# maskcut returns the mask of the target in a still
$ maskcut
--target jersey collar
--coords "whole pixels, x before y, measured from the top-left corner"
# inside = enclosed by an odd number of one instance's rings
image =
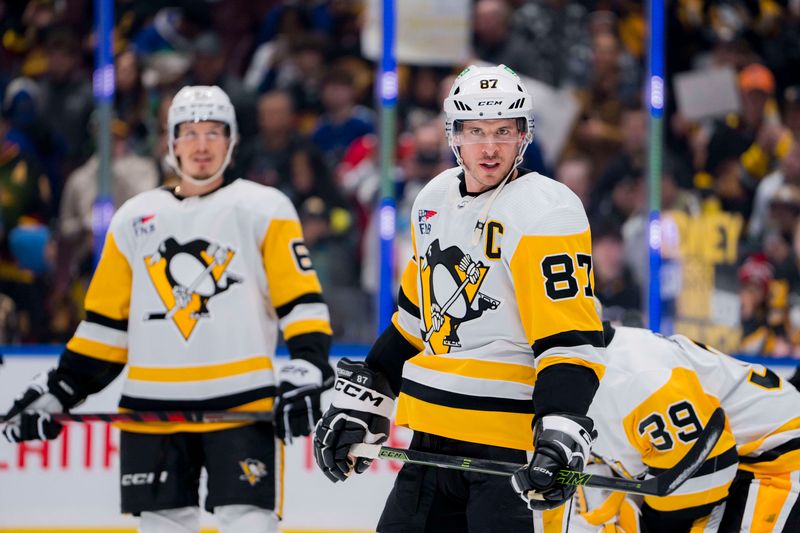
[[[169,192],[173,195],[173,197],[180,201],[186,200],[187,198],[198,197],[205,197],[215,193],[225,187],[226,187],[238,179],[239,178],[232,178],[224,177],[219,186],[211,190],[204,193],[198,195],[188,196],[182,196],[176,193],[177,187],[163,187],[161,188]]]

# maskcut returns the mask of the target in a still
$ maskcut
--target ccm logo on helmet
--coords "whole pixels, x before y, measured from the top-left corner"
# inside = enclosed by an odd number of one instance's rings
[[[502,100],[488,100],[484,101],[479,101],[477,105],[479,106],[477,107],[495,105],[500,105],[502,104]]]
[[[360,401],[368,402],[377,407],[383,402],[384,398],[380,396],[373,395],[371,391],[360,387],[352,383],[348,383],[340,380],[337,380],[334,387],[336,391],[340,391],[347,395]]]

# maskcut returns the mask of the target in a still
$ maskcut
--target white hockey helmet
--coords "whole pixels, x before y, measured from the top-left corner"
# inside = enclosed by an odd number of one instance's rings
[[[518,154],[515,167],[521,162],[523,153],[532,140],[534,124],[532,98],[519,77],[511,68],[502,65],[489,67],[469,66],[462,71],[456,79],[444,103],[444,110],[446,117],[446,131],[448,142],[460,165],[462,164],[456,137],[462,126],[462,120],[485,120],[507,118],[518,118],[518,128],[524,135]]]
[[[185,86],[178,91],[174,97],[168,111],[168,147],[169,153],[167,161],[182,178],[196,184],[203,184],[213,180],[220,176],[229,165],[234,147],[238,140],[238,131],[235,110],[227,94],[219,86]],[[227,126],[230,142],[225,159],[219,170],[211,177],[205,180],[198,180],[183,173],[174,152],[174,145],[179,124],[190,122],[204,122],[211,121],[223,123]]]

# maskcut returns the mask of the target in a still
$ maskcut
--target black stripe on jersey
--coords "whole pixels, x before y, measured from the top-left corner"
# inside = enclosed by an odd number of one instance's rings
[[[533,400],[516,400],[503,398],[481,397],[445,391],[427,386],[407,379],[402,380],[401,392],[420,400],[447,407],[482,411],[503,412],[533,414]]]
[[[390,387],[396,396],[400,393],[403,364],[409,359],[420,353],[397,329],[391,322],[374,343],[367,355],[365,362],[370,369],[383,373],[389,381]]]
[[[276,386],[267,386],[230,395],[200,400],[163,400],[137,397],[122,395],[119,404],[120,408],[135,410],[226,410],[259,400],[274,397],[277,391]]]
[[[552,348],[561,347],[565,348],[585,345],[589,345],[600,348],[605,347],[605,339],[602,331],[589,331],[572,330],[561,332],[535,341],[532,346],[535,358]]]
[[[534,399],[535,411],[539,417],[554,413],[570,413],[582,416],[586,414],[593,398],[599,386],[599,380],[594,370],[580,365],[568,363],[559,363],[547,367],[537,374],[533,397]]]
[[[732,484],[729,489],[729,493],[726,502],[726,508],[721,521],[718,531],[727,532],[737,532],[742,530],[742,524],[749,494],[750,485],[755,477],[753,473],[741,470],[738,470]]]
[[[420,318],[420,311],[418,306],[414,305],[411,301],[405,294],[402,288],[398,292],[398,306],[411,315],[418,319]]]
[[[695,473],[691,478],[698,478],[719,471],[736,464],[740,461],[734,445],[731,448],[720,454],[712,458],[707,459],[704,463]],[[666,469],[650,467],[647,472],[655,476],[664,472]]]
[[[120,331],[127,332],[128,326],[128,320],[122,320],[114,319],[98,313],[90,311],[86,311],[86,321],[92,323],[98,324],[106,327]]]
[[[321,293],[307,293],[276,308],[276,313],[280,319],[289,314],[295,306],[302,304],[325,303]]]
[[[800,437],[797,437],[786,442],[770,450],[766,451],[755,457],[744,456],[739,458],[739,462],[743,464],[751,464],[774,461],[784,454],[795,450],[800,449]]]
[[[65,349],[59,360],[58,371],[69,375],[80,389],[80,395],[86,396],[100,391],[112,382],[124,369],[125,364],[106,361],[98,359]]]

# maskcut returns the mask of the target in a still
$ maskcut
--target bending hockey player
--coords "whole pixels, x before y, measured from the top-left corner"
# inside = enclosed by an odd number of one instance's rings
[[[650,533],[708,532],[735,533],[747,531],[772,533],[800,531],[800,392],[769,369],[744,363],[680,335],[665,337],[640,328],[612,327],[605,322],[607,368],[589,413],[601,434],[593,449],[602,462],[632,477],[638,477],[672,467],[693,444],[714,409],[721,406],[727,417],[726,430],[704,464],[671,495],[663,497],[646,496],[642,502],[617,493],[592,509],[582,509],[585,498],[579,498],[582,517],[573,517],[571,532],[597,531],[602,522],[615,522],[628,533],[639,531]],[[631,504],[640,505],[640,519],[631,509]],[[596,489],[585,489],[588,500],[592,500]]]
[[[468,67],[457,78],[445,103],[447,138],[460,166],[437,175],[419,194],[412,210],[412,240],[415,252],[403,275],[396,314],[370,351],[365,363],[343,360],[338,367],[337,391],[331,406],[317,425],[314,442],[316,463],[331,480],[340,481],[369,467],[368,459],[347,457],[352,443],[382,443],[388,436],[390,419],[397,399],[397,423],[415,430],[410,447],[415,449],[527,463],[514,477],[513,488],[507,479],[480,474],[464,474],[407,464],[400,471],[377,528],[381,533],[425,531],[504,531],[508,533],[533,531],[534,518],[531,512],[558,507],[570,498],[575,489],[554,484],[553,474],[563,467],[581,471],[592,444],[593,423],[586,414],[603,372],[603,339],[601,325],[593,304],[589,224],[579,199],[559,182],[517,167],[533,135],[532,99],[515,72],[502,65],[497,67]]]
[[[55,438],[62,429],[47,414],[70,409],[107,385],[128,365],[120,406],[124,410],[274,410],[275,423],[121,423],[121,511],[140,516],[140,531],[164,533],[199,530],[198,486],[202,467],[209,473],[206,508],[217,516],[222,532],[276,532],[281,506],[282,446],[276,446],[275,436],[288,442],[294,436],[309,435],[320,415],[319,394],[333,383],[333,372],[328,363],[331,329],[319,282],[304,245],[299,220],[289,199],[276,190],[243,180],[231,181],[222,178],[237,140],[237,121],[228,96],[218,86],[184,86],[174,97],[168,115],[170,161],[182,179],[174,190],[158,189],[139,194],[115,212],[85,303],[87,316],[67,345],[57,367],[35,381],[12,406],[4,433],[11,442]],[[279,326],[290,350],[292,360],[278,372],[272,366]],[[151,484],[131,484],[125,480],[141,472],[153,473]]]

